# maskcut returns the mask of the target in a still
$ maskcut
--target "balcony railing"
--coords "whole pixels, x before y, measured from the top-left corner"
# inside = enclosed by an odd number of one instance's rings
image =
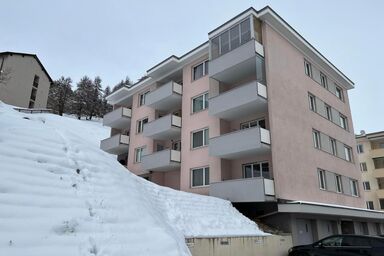
[[[216,117],[227,120],[233,120],[248,116],[253,114],[257,114],[266,113],[268,104],[267,101],[267,90],[266,86],[260,83],[254,81],[244,85],[234,88],[228,91],[224,92],[213,98],[209,99],[209,114]]]
[[[129,145],[129,136],[120,134],[115,135],[101,141],[100,146],[101,149],[109,153],[118,155],[126,153],[128,153]]]
[[[374,158],[384,157],[384,148],[378,148],[376,149],[371,149],[370,154],[371,157]]]
[[[170,114],[170,115],[165,116],[148,123],[145,124],[144,127],[143,135],[150,138],[158,140],[164,140],[179,139],[181,135],[181,117],[174,115]]]
[[[236,159],[251,156],[257,154],[265,154],[270,152],[270,133],[268,130],[258,127],[240,130],[222,135],[214,138],[210,138],[209,143],[209,152],[211,156],[220,157],[226,159]]]
[[[182,86],[175,82],[171,81],[150,92],[146,97],[145,104],[157,110],[164,111],[168,111],[177,109],[181,108],[182,94]]]
[[[275,197],[274,180],[263,178],[247,178],[249,179],[244,179],[228,180],[220,182],[211,183],[209,191],[210,196],[213,196],[228,200],[232,202],[257,202],[274,201]]]
[[[104,115],[103,120],[103,125],[106,126],[113,128],[120,129],[128,129],[130,128],[131,118],[131,109],[124,107],[120,107]]]
[[[181,155],[180,151],[173,150],[169,149],[164,150],[160,151],[150,154],[142,156],[142,166],[144,170],[159,171],[171,171],[180,168],[181,156]]]

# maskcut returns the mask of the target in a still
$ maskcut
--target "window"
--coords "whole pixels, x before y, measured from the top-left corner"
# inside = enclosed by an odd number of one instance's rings
[[[208,128],[206,128],[201,130],[193,132],[192,135],[192,149],[197,148],[208,145],[209,139],[208,141],[209,132]]]
[[[141,106],[145,104],[145,100],[147,95],[149,92],[150,91],[146,91],[146,92],[139,94],[139,106]]]
[[[208,186],[209,184],[209,167],[203,167],[205,168],[200,168],[192,169],[191,172],[191,177],[192,175],[191,182],[191,186],[194,187]]]
[[[205,93],[192,99],[192,113],[195,113],[203,110],[207,108],[208,108],[208,93]]]
[[[309,102],[310,110],[314,111],[315,113],[316,111],[316,97],[314,95],[310,94],[309,95]]]
[[[366,162],[362,162],[361,164],[360,162],[360,170],[363,171],[367,171],[367,167]]]
[[[336,85],[335,89],[335,93],[337,97],[341,100],[343,100],[343,93],[342,89],[338,86]]]
[[[332,121],[332,109],[329,105],[325,104],[326,116],[327,119],[331,121]]]
[[[358,196],[358,185],[357,180],[350,179],[350,184],[351,192],[352,196]]]
[[[368,181],[364,181],[363,183],[363,187],[365,191],[370,191],[371,190],[370,186],[370,182]]]
[[[335,174],[336,186],[336,191],[337,193],[341,193],[343,192],[342,183],[342,176],[340,175]]]
[[[259,119],[250,121],[243,123],[240,124],[240,129],[246,129],[254,127],[260,127],[265,129],[266,128],[265,123],[265,119],[263,118],[264,119]]]
[[[32,88],[30,99],[31,100],[35,101],[36,99],[37,89],[36,88]]]
[[[249,17],[248,19],[247,19],[240,23],[241,35],[241,44],[243,44],[247,42],[251,39],[250,20]],[[232,49],[234,49],[233,47]]]
[[[325,171],[320,169],[318,169],[318,173],[319,185],[320,189],[325,190],[326,190],[326,182]]]
[[[197,80],[204,76],[208,74],[208,60],[205,61],[193,67],[193,80]]]
[[[344,144],[345,156],[345,160],[346,160],[350,162],[352,162],[352,151],[350,147],[345,145]]]
[[[384,157],[379,157],[377,158],[373,158],[374,164],[375,169],[379,169],[384,168]]]
[[[233,49],[237,48],[240,44],[240,27],[238,26],[236,26],[230,29],[230,41],[231,49]]]
[[[145,147],[139,147],[141,148],[136,148],[135,151],[135,163],[140,163],[142,159],[143,154]]]
[[[147,122],[148,124],[148,118],[144,118],[144,119],[138,121],[137,124],[137,133],[142,133],[144,128],[144,126]]]
[[[230,51],[229,33],[229,32],[230,31],[227,31],[223,32],[220,36],[220,50],[221,54],[224,54]]]
[[[347,121],[346,117],[341,114],[340,115],[340,125],[343,129],[347,130]]]
[[[332,155],[335,155],[336,157],[337,153],[337,147],[336,140],[332,138],[330,138],[331,150]]]
[[[384,208],[384,199],[379,199],[380,207],[383,211]]]
[[[304,63],[305,70],[305,74],[310,77],[312,77],[312,68],[310,63],[305,60]]]
[[[30,100],[29,104],[29,108],[34,108],[34,101]]]
[[[327,78],[324,74],[320,72],[320,80],[321,84],[324,88],[328,89]]]
[[[374,210],[374,206],[373,201],[366,201],[366,205],[367,209]]]
[[[38,88],[39,82],[39,76],[36,75],[34,76],[33,87]]]
[[[313,130],[313,139],[314,147],[318,149],[322,148],[321,147],[320,140],[320,132],[315,130]]]
[[[363,146],[362,144],[358,144],[357,147],[357,151],[359,154],[364,153]]]
[[[325,247],[338,247],[342,245],[342,237],[338,236],[332,236],[334,237],[325,238],[325,239],[320,241],[321,245]]]
[[[269,162],[259,162],[257,163],[244,164],[242,170],[243,168],[243,178],[252,178],[259,177],[270,178]]]

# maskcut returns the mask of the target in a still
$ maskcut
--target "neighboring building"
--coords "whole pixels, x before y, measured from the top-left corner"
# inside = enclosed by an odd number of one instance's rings
[[[360,135],[356,135],[357,145],[357,150],[360,168],[362,175],[362,179],[365,198],[366,202],[366,206],[368,209],[384,211],[384,131],[377,132],[366,134],[363,130]]]
[[[0,100],[8,104],[25,108],[46,108],[47,106],[48,94],[52,80],[48,73],[38,58],[35,54],[20,53],[12,52],[0,52],[0,71],[4,74],[6,73],[7,78],[4,83],[0,83]]]
[[[111,137],[101,142],[101,149],[117,155],[119,161],[134,173],[158,184],[185,191],[215,196],[230,200],[241,211],[249,217],[261,219],[265,223],[292,234],[294,244],[304,244],[334,233],[362,233],[378,234],[384,230],[382,213],[365,210],[365,202],[362,196],[362,183],[357,159],[356,146],[347,91],[353,88],[353,83],[270,8],[266,7],[259,11],[250,8],[209,33],[208,41],[180,57],[172,56],[147,71],[147,78],[129,88],[125,87],[108,96],[108,102],[114,106],[114,111],[104,116],[104,124],[112,128]]]

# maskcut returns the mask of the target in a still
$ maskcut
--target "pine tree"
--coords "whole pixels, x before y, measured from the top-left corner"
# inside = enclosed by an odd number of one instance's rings
[[[102,109],[100,115],[100,117],[104,116],[107,113],[111,112],[113,108],[107,101],[106,98],[108,96],[111,94],[111,90],[109,86],[107,86],[104,91],[103,94],[102,105]]]
[[[130,80],[128,76],[126,76],[125,80],[121,80],[118,84],[113,87],[112,92],[114,92],[125,86],[129,87],[133,84],[131,80]]]
[[[52,109],[54,113],[58,113],[61,117],[64,113],[68,112],[70,106],[69,105],[71,101],[71,97],[73,96],[72,85],[72,81],[70,77],[65,78],[63,75],[59,80],[55,80],[52,84],[49,91],[48,102],[48,107]]]
[[[92,83],[92,88],[87,99],[86,104],[86,110],[88,115],[88,119],[91,120],[93,116],[99,115],[102,106],[101,93],[101,85],[102,79],[98,76],[97,76]]]
[[[84,76],[79,82],[77,85],[77,89],[75,90],[73,99],[72,108],[72,113],[76,115],[79,120],[82,116],[86,115],[89,109],[90,102],[89,95],[92,95],[94,91],[93,85],[93,81],[88,77]]]

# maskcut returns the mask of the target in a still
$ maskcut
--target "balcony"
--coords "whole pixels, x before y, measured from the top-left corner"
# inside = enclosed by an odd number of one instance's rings
[[[159,171],[161,172],[170,171],[180,168],[181,156],[179,151],[167,149],[168,150],[164,150],[156,152],[152,154],[146,155],[143,156],[141,160],[142,166],[144,170]]]
[[[260,178],[251,178],[247,179],[240,179],[223,181],[210,184],[209,195],[212,196],[228,200],[232,202],[257,202],[274,201],[275,199],[274,181],[270,179]]]
[[[260,43],[254,40],[251,40],[246,43],[233,50],[210,61],[209,66],[209,76],[214,79],[229,84],[242,79],[242,78],[257,74],[257,70],[264,72],[264,63],[259,63],[260,57],[257,59],[258,55],[262,57],[264,56],[264,52],[263,47]],[[263,74],[258,74],[260,76]]]
[[[384,157],[384,148],[378,148],[376,149],[371,149],[370,154],[371,157],[374,158]]]
[[[120,134],[115,134],[117,135],[112,136],[109,138],[102,140],[100,144],[100,147],[102,150],[112,154],[118,155],[126,153],[128,153],[129,145],[129,136]]]
[[[270,132],[265,129],[257,127],[252,128],[240,130],[222,135],[214,138],[210,138],[209,143],[209,151],[210,155],[226,159],[236,159],[250,156],[254,156],[256,154],[264,154],[270,152]]]
[[[384,199],[384,189],[377,189],[376,192],[377,197],[380,199]]]
[[[379,168],[381,169],[374,169],[373,172],[373,176],[376,178],[384,178],[384,168]]]
[[[144,126],[143,135],[150,138],[158,140],[172,140],[179,139],[181,135],[181,117],[173,115],[169,115],[165,116],[148,123],[147,122]]]
[[[113,128],[120,129],[126,129],[130,128],[131,118],[131,109],[124,107],[120,107],[104,115],[103,120],[103,125],[106,126]]]
[[[266,86],[260,83],[254,81],[252,82],[235,88],[220,94],[218,96],[214,97],[209,100],[209,114],[216,117],[230,121],[248,116],[252,114],[256,114],[263,113],[267,112],[267,90]]]
[[[182,94],[182,86],[172,81],[171,81],[161,86],[155,90],[149,93],[146,97],[145,104],[157,110],[164,111],[176,110],[181,108]]]

